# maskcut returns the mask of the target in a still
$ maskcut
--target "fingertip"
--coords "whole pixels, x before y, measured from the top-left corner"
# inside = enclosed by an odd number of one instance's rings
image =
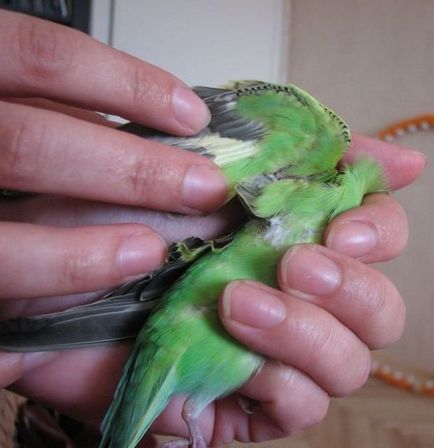
[[[163,264],[166,256],[166,244],[162,238],[156,233],[147,230],[146,232],[138,233],[127,237],[121,241],[117,256],[117,261],[121,274],[126,278],[140,274],[153,271]]]
[[[325,245],[329,248],[353,257],[361,257],[371,252],[378,244],[379,237],[377,229],[369,223],[360,221],[342,221],[331,225],[330,229],[326,232],[325,239]]]
[[[282,290],[298,298],[306,298],[314,296],[324,296],[332,294],[339,286],[341,282],[341,272],[339,267],[335,261],[328,256],[328,251],[319,245],[303,245],[295,246],[286,252],[281,261],[279,273],[279,282]]]
[[[353,139],[349,149],[343,159],[343,163],[352,163],[357,160],[360,156],[365,155],[371,156],[383,166],[389,189],[395,190],[410,184],[419,177],[427,164],[427,159],[423,153],[404,146],[400,146],[387,142],[355,133],[353,133]]]
[[[51,227],[20,223],[1,223],[1,242],[5,251],[0,258],[4,275],[0,285],[0,297],[6,299],[45,297],[105,289],[129,280],[132,276],[143,275],[156,269],[164,262],[166,254],[166,244],[155,232],[145,225],[135,224],[120,224],[77,227],[73,228]],[[22,274],[29,271],[29,263],[36,259],[38,263],[32,263],[32,276]]]
[[[229,324],[234,323],[238,326],[259,329],[268,329],[278,325],[285,319],[287,311],[280,295],[272,289],[251,281],[236,281],[229,284],[223,292],[221,304],[221,314],[223,319]]]
[[[408,242],[408,223],[406,215],[398,201],[388,194],[377,193],[366,196],[361,206],[345,212],[334,219],[327,228],[324,237],[324,243],[328,248],[360,260],[366,263],[383,262],[391,259],[402,253]]]
[[[213,210],[224,204],[227,198],[228,189],[225,177],[215,165],[201,164],[196,164],[188,168],[184,176],[182,187],[182,201],[184,206],[190,209],[205,212]]]
[[[211,117],[209,109],[203,101],[190,88],[182,86],[176,86],[173,91],[172,96],[172,106],[175,117],[181,127],[181,133],[193,134],[204,128],[210,121]]]

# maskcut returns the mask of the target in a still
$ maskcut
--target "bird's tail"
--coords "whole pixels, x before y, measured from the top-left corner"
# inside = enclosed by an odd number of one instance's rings
[[[145,433],[153,422],[165,408],[175,390],[176,382],[176,363],[169,365],[164,356],[159,356],[158,350],[148,346],[144,352],[139,353],[139,347],[136,346],[127,363],[119,383],[112,403],[104,419],[102,426],[103,436],[99,448],[135,448]],[[160,363],[158,358],[162,358]]]

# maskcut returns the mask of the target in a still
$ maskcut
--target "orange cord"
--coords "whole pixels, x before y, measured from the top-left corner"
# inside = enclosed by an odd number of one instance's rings
[[[427,396],[434,396],[434,377],[425,372],[417,371],[411,371],[408,369],[402,369],[396,365],[394,361],[386,362],[378,359],[374,353],[371,369],[371,376],[372,376],[390,385],[403,390],[412,392]]]
[[[434,114],[423,114],[407,119],[397,122],[383,129],[377,133],[377,138],[384,140],[389,141],[408,133],[413,133],[420,130],[427,130],[434,127]]]
[[[371,370],[371,375],[381,380],[386,383],[403,390],[409,391],[429,396],[434,396],[434,375],[419,371],[411,371],[408,369],[397,367],[394,362],[382,361],[378,356],[374,354]],[[434,128],[434,114],[423,114],[397,122],[383,129],[377,133],[377,138],[387,141],[392,141],[406,134],[422,131]]]

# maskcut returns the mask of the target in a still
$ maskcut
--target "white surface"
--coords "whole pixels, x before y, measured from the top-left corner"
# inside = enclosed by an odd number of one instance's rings
[[[110,42],[112,4],[112,0],[92,0],[91,4],[90,19],[90,34],[98,40],[107,44]]]
[[[229,80],[238,79],[260,79],[272,81],[282,81],[286,79],[286,60],[288,53],[286,39],[288,35],[285,24],[289,23],[289,2],[282,0],[213,0],[205,2],[201,0],[164,0],[154,1],[132,0],[114,0],[114,9],[112,43],[115,47],[168,70],[191,85],[219,85]]]

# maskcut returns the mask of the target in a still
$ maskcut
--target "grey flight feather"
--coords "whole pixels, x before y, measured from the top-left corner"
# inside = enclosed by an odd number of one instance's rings
[[[161,132],[157,132],[136,123],[131,122],[121,126],[117,129],[127,132],[146,138],[158,141],[162,143],[199,153],[206,156],[211,156],[203,146],[194,146],[198,137],[216,134],[221,137],[247,141],[261,139],[265,134],[266,130],[263,124],[249,119],[240,117],[235,111],[237,97],[252,93],[246,89],[233,90],[204,87],[195,87],[193,90],[202,98],[208,107],[211,113],[211,120],[208,126],[197,134],[189,138],[183,137],[177,137]],[[257,82],[255,85],[263,85]]]
[[[21,352],[34,351],[48,351],[93,346],[129,339],[135,338],[161,295],[169,288],[191,263],[210,250],[218,251],[230,244],[233,238],[233,233],[224,237],[213,240],[203,240],[193,237],[172,245],[169,250],[168,260],[164,266],[153,273],[127,283],[106,294],[103,298],[92,303],[75,307],[62,311],[43,315],[24,317],[0,321],[0,350]]]

